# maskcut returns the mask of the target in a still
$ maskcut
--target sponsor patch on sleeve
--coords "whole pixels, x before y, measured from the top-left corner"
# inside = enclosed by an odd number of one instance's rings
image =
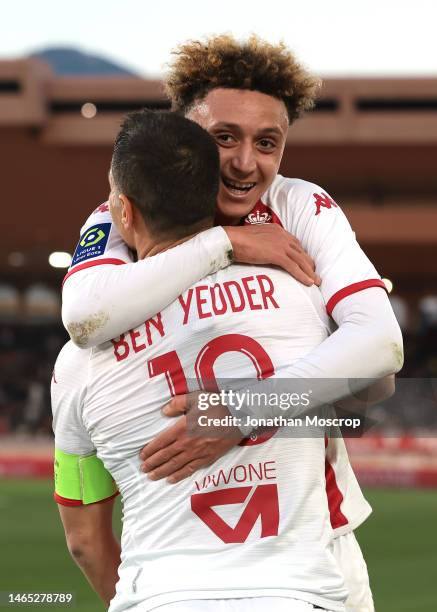
[[[107,244],[111,229],[111,223],[103,223],[90,226],[81,236],[73,256],[71,267],[89,260],[93,258],[98,257],[104,254],[106,249]]]

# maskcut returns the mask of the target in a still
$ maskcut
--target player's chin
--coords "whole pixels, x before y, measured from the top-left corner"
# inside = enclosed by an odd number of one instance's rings
[[[220,189],[217,204],[217,208],[220,214],[236,222],[238,222],[250,213],[259,199],[260,195],[259,190],[253,190],[253,193],[249,193],[245,198],[235,198],[226,193],[225,190]]]

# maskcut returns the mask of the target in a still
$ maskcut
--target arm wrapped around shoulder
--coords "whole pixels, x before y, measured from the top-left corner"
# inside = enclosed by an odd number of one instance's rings
[[[287,369],[287,375],[291,378],[299,379],[308,386],[308,380],[313,379],[315,390],[312,397],[312,408],[325,403],[333,403],[369,387],[384,378],[399,371],[403,365],[403,345],[402,334],[385,291],[378,287],[373,287],[352,294],[339,301],[333,310],[332,315],[339,328],[335,332],[309,353],[292,364]]]
[[[385,291],[378,287],[372,287],[352,294],[339,301],[333,309],[332,316],[338,326],[337,330],[312,351],[292,364],[287,370],[287,375],[292,378],[309,379],[323,379],[331,381],[330,391],[325,398],[329,401],[335,401],[348,394],[340,393],[341,386],[338,382],[338,393],[334,392],[336,386],[333,381],[347,381],[356,380],[356,392],[361,387],[366,388],[374,381],[399,371],[403,365],[403,345],[402,334]],[[318,381],[322,389],[325,385]]]
[[[341,332],[342,338],[351,352],[348,356],[350,365],[343,364],[347,377],[374,378],[380,379],[392,373],[396,373],[402,368],[404,359],[402,334],[387,295],[381,288],[375,287],[357,292],[343,299],[335,306],[332,315],[339,328],[330,339]]]
[[[333,310],[332,316],[339,327],[334,333],[304,356],[298,359],[281,372],[282,379],[287,379],[290,386],[295,393],[302,394],[311,389],[311,398],[310,405],[298,405],[285,410],[276,405],[257,405],[252,402],[239,406],[243,413],[255,418],[285,416],[297,416],[309,409],[314,409],[323,405],[337,402],[368,387],[380,379],[399,371],[403,364],[403,348],[402,335],[385,291],[377,286],[357,292],[342,299]],[[249,391],[269,393],[277,392],[276,380],[272,378],[255,383]],[[250,429],[240,428],[244,435],[248,435]],[[227,403],[229,411],[234,414],[233,407]]]
[[[232,262],[232,245],[222,227],[215,227],[201,233],[184,243],[157,255],[137,262],[123,265],[98,265],[72,274],[64,283],[63,294],[62,319],[73,343],[82,348],[90,348],[116,337],[127,330],[134,328],[170,304],[184,291],[207,275],[227,266]]]

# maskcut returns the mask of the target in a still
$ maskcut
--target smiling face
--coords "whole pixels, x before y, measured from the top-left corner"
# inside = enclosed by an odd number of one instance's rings
[[[234,89],[216,88],[211,91],[187,113],[187,117],[198,123],[213,136],[219,148],[221,176],[217,207],[221,217],[229,223],[238,223],[240,219],[248,214],[273,181],[278,171],[285,145],[289,123],[286,108],[282,101],[273,97],[256,91]]]

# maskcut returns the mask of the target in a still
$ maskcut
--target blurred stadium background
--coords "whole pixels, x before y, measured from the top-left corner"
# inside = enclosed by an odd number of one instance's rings
[[[60,321],[60,287],[83,222],[91,211],[105,199],[112,142],[124,112],[142,107],[169,108],[159,81],[142,79],[100,59],[61,49],[20,60],[0,60],[0,152],[2,215],[0,253],[0,498],[0,591],[75,591],[80,612],[103,609],[67,554],[55,504],[51,500],[52,449],[49,380],[56,354],[67,338]],[[388,402],[370,411],[377,424],[363,437],[348,440],[352,462],[374,508],[374,514],[358,532],[369,566],[378,611],[430,612],[437,610],[436,572],[437,460],[437,420],[436,399],[437,357],[437,80],[429,78],[405,79],[327,79],[316,109],[290,129],[281,173],[316,182],[326,188],[347,213],[359,241],[385,279],[392,303],[405,336],[406,360],[401,377],[415,380]]]

